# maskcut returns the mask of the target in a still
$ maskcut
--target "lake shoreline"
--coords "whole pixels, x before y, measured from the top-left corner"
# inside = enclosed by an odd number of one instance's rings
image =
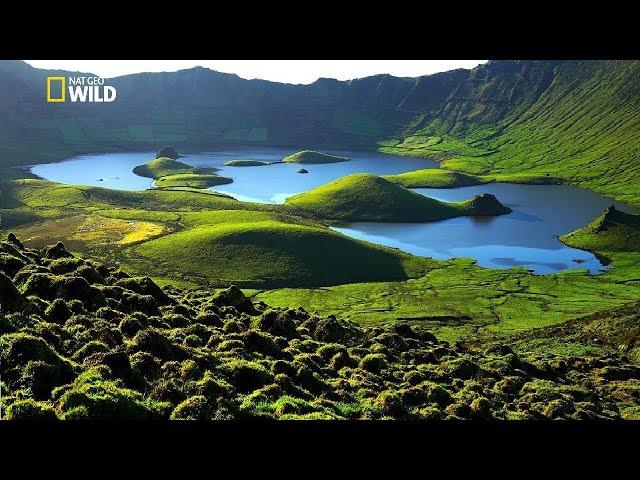
[[[525,250],[519,250],[514,258],[499,252],[499,245],[506,241],[504,252],[519,244],[509,243],[512,236],[508,229],[530,228],[537,220],[519,206],[517,191],[533,191],[533,206],[524,206],[525,210],[540,208],[548,199],[538,192],[556,192],[560,203],[593,204],[591,211],[578,218],[589,221],[613,201],[578,186],[557,184],[541,185],[538,179],[533,185],[529,178],[527,182],[491,182],[469,187],[410,189],[417,193],[444,201],[461,201],[482,193],[493,192],[501,202],[505,191],[516,198],[510,201],[517,212],[507,215],[508,220],[494,220],[477,217],[467,224],[466,233],[461,233],[461,224],[442,222],[419,223],[416,228],[392,224],[391,240],[376,239],[357,237],[368,242],[393,248],[399,243],[405,247],[400,250],[410,254],[440,259],[466,257],[475,258],[479,265],[491,268],[503,268],[507,266],[524,266],[539,274],[584,268],[595,274],[605,265],[592,254],[586,259],[581,250],[565,246],[557,240],[542,240],[543,249],[549,249],[549,257],[556,260],[545,259],[545,253],[536,246],[535,236],[549,237],[560,235],[581,225],[579,221],[559,223],[554,230],[529,233],[533,239],[519,240],[536,248],[530,251],[534,258],[529,258]],[[213,186],[207,190],[230,196],[238,201],[280,206],[291,195],[309,190],[355,171],[372,172],[379,175],[407,172],[425,168],[439,170],[439,163],[427,158],[403,157],[372,152],[336,152],[353,158],[348,162],[309,165],[309,175],[300,175],[295,172],[300,166],[279,161],[290,152],[272,148],[228,151],[183,154],[182,160],[197,168],[217,168],[219,174],[233,178],[233,183]],[[84,155],[67,160],[71,162],[91,162],[97,172],[88,172],[85,164],[62,167],[62,164],[41,164],[30,167],[39,177],[66,184],[82,184],[88,182],[96,187],[126,190],[147,190],[151,186],[130,170],[153,152],[120,152],[112,154]],[[471,245],[482,246],[483,238],[488,238],[485,245],[496,245],[493,260],[467,254],[469,247],[455,243],[466,236],[471,239]],[[261,168],[247,168],[225,167],[224,163],[234,158],[245,158],[270,162]],[[439,234],[440,243],[453,249],[463,247],[462,253],[445,256],[426,253],[438,247],[437,241],[431,239],[434,227]],[[503,224],[507,225],[502,238],[487,236],[487,230]],[[559,245],[569,249],[561,260],[557,259]],[[352,228],[353,224],[341,223],[338,228]],[[120,181],[117,172],[128,175],[127,179]],[[412,228],[418,232],[422,227],[427,234],[410,233]],[[36,167],[48,167],[48,174]],[[105,181],[91,180],[92,175],[99,179],[104,177]],[[104,168],[110,169],[110,173],[101,173]],[[411,237],[408,245],[405,240],[407,235]],[[577,195],[581,200],[569,200]],[[127,184],[130,179],[138,184]]]

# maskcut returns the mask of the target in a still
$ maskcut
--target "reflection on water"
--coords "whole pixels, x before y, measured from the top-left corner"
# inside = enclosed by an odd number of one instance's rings
[[[357,222],[335,230],[356,238],[400,249],[410,253],[444,259],[456,257],[472,257],[482,266],[498,268],[521,266],[543,274],[574,268],[585,268],[595,273],[603,269],[603,263],[591,253],[566,247],[558,241],[557,236],[583,226],[612,204],[625,211],[634,211],[629,207],[589,191],[560,185],[489,184],[451,189],[415,189],[419,193],[445,201],[460,201],[481,193],[490,193],[514,210],[511,214],[495,217],[464,217],[423,224],[402,224]],[[352,173],[392,174],[424,168],[437,168],[437,163],[432,160],[392,156],[371,152],[328,152],[350,157],[352,161],[330,164],[304,165],[309,174],[299,174],[300,165],[279,163],[267,166],[251,167],[225,167],[224,163],[232,159],[254,159],[275,162],[292,153],[293,149],[262,148],[215,151],[188,155],[180,160],[193,165],[219,168],[218,174],[233,178],[234,183],[213,188],[241,200],[268,203],[283,203],[288,196],[305,191]],[[63,162],[35,166],[31,171],[47,179],[64,183],[93,185],[116,189],[137,190],[150,188],[151,180],[132,174],[132,169],[154,157],[152,151],[78,156]]]

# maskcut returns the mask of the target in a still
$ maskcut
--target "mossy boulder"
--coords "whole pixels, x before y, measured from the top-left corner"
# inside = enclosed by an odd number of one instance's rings
[[[241,393],[248,393],[269,384],[273,381],[273,376],[265,367],[258,363],[244,360],[234,360],[223,365],[222,369],[228,377],[231,384]]]
[[[0,273],[12,278],[16,273],[24,267],[28,263],[17,257],[0,252]]]
[[[107,353],[110,349],[106,344],[101,341],[97,340],[93,340],[83,345],[73,354],[72,359],[76,361],[82,362],[85,358],[95,353]]]
[[[24,310],[28,305],[28,301],[20,292],[16,287],[10,278],[3,273],[0,273],[0,304],[5,312],[15,312]]]
[[[167,305],[176,303],[150,278],[148,277],[131,277],[118,280],[114,285],[127,289],[139,294],[152,296],[158,305]]]
[[[59,258],[50,262],[48,267],[54,274],[59,275],[67,274],[73,272],[77,269],[85,264],[83,260],[78,258],[72,257],[62,257],[64,258]]]
[[[219,292],[213,297],[213,302],[217,307],[228,306],[233,306],[238,312],[253,315],[258,314],[253,304],[237,286],[233,285]]]
[[[151,295],[144,295],[128,292],[124,292],[119,303],[119,309],[126,313],[134,313],[139,312],[151,316],[160,316],[161,314],[156,300]]]
[[[379,415],[397,418],[402,418],[407,412],[407,407],[399,395],[395,392],[387,390],[380,393],[374,401],[372,405]]]
[[[69,308],[66,302],[61,298],[56,299],[49,305],[45,311],[45,316],[48,321],[54,323],[63,325],[73,314]]]
[[[44,250],[44,257],[49,259],[70,258],[74,256],[66,249],[65,245],[61,242],[57,242],[56,244]]]
[[[150,329],[146,329],[138,332],[134,337],[131,343],[131,347],[134,352],[146,352],[161,359],[168,360],[174,357],[173,349],[171,343],[167,337],[161,333]]]
[[[69,382],[74,376],[73,364],[61,356],[42,339],[25,333],[13,333],[0,336],[0,359],[2,360],[3,380],[14,386],[29,388],[37,400],[47,398],[52,389],[57,386]]]
[[[386,368],[388,364],[386,357],[382,354],[369,354],[364,357],[359,364],[360,368],[370,372],[378,374],[382,372],[382,370]]]
[[[480,367],[474,362],[466,358],[460,358],[442,363],[440,367],[442,371],[446,373],[446,375],[456,378],[465,379],[463,380],[474,378],[480,371]]]
[[[28,399],[18,400],[7,406],[4,418],[5,420],[42,421],[50,421],[57,420],[58,418],[53,408],[50,404],[33,400],[34,399],[26,398]]]
[[[120,387],[117,383],[107,380],[96,380],[85,382],[81,381],[76,383],[70,390],[63,394],[57,404],[56,409],[63,418],[120,419],[127,419],[150,420],[166,418],[170,406],[165,403],[146,400],[141,393],[130,389]]]
[[[173,420],[198,420],[203,421],[212,419],[212,410],[208,403],[207,398],[201,395],[189,397],[177,406],[171,414],[170,418]]]
[[[294,338],[298,336],[296,322],[288,312],[279,312],[274,310],[270,310],[263,313],[258,323],[260,330],[267,332],[275,336],[281,336],[287,338]]]

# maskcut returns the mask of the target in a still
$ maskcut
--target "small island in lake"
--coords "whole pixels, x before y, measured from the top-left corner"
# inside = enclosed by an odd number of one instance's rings
[[[224,166],[243,167],[264,166],[271,165],[271,163],[266,161],[255,160],[245,159],[237,159],[228,161],[223,164]]]
[[[286,157],[281,161],[284,163],[317,164],[342,162],[350,160],[349,158],[315,151],[306,150],[298,152]]]
[[[214,169],[194,167],[169,157],[158,157],[146,164],[137,166],[133,170],[134,173],[140,176],[154,179],[156,187],[161,188],[169,188],[182,187],[204,189],[215,186],[234,182],[231,178],[220,176],[213,173]],[[163,147],[158,153],[167,153],[173,155],[178,156],[177,152],[170,147]]]

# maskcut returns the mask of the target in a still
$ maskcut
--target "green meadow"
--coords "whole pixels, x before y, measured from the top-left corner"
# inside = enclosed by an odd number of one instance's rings
[[[615,307],[638,297],[640,255],[635,247],[640,230],[634,216],[615,211],[606,228],[589,227],[560,237],[565,243],[601,254],[612,262],[611,268],[601,275],[591,275],[585,270],[573,270],[551,275],[535,275],[524,269],[497,270],[479,267],[470,259],[432,260],[345,237],[328,227],[336,222],[358,219],[382,221],[425,221],[475,213],[478,207],[471,200],[450,205],[420,196],[384,178],[361,174],[349,176],[289,199],[283,206],[243,202],[215,192],[196,188],[147,190],[136,192],[118,191],[95,187],[64,185],[37,179],[14,179],[2,181],[3,232],[14,232],[28,245],[40,248],[62,239],[75,255],[118,262],[134,274],[149,274],[162,284],[205,285],[216,289],[233,283],[250,291],[253,298],[278,307],[303,308],[323,314],[335,314],[367,325],[403,321],[428,327],[446,339],[475,338],[556,325],[599,309]]]

